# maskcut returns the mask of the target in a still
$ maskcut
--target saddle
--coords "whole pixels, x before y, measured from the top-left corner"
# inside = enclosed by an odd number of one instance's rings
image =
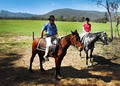
[[[86,35],[87,36],[91,33],[89,33],[84,35],[80,34],[79,33],[80,37],[80,39],[83,43],[83,41]]]
[[[58,50],[59,46],[60,39],[53,37],[51,41],[52,45],[51,44],[49,52],[53,54],[54,53]],[[46,40],[47,39],[43,38],[39,40],[38,44],[36,49],[41,51],[45,51],[46,49]],[[55,44],[54,42],[55,40],[58,41],[58,44]]]

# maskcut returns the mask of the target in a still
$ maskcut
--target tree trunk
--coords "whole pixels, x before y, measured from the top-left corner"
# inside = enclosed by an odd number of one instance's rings
[[[112,22],[111,11],[110,13],[109,9],[107,9],[109,17],[110,25],[110,35],[111,39],[110,39],[112,42],[113,38],[113,29]]]
[[[110,16],[110,28],[111,38],[111,42],[113,39],[113,29],[112,22],[112,18]]]
[[[111,35],[110,41],[113,41],[113,32],[112,19],[110,9],[109,1],[107,0],[106,1],[106,8],[108,12],[109,19],[110,25],[110,37]]]
[[[119,24],[119,17],[117,17],[116,22],[116,30],[118,34],[118,36],[120,36],[118,28]]]
[[[115,37],[117,32],[118,36],[119,38],[120,36],[119,31],[118,26],[119,28],[120,19],[119,21],[120,18],[118,13],[118,9],[116,9],[115,16],[116,24],[115,33]]]

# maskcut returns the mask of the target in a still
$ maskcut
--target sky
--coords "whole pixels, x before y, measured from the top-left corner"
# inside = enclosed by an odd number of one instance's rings
[[[25,13],[40,14],[44,14],[56,9],[69,8],[75,9],[78,10],[92,10],[99,11],[103,11],[103,12],[107,10],[104,7],[100,6],[98,7],[95,2],[94,2],[91,0],[0,0],[0,10],[5,10],[13,12],[21,12]]]

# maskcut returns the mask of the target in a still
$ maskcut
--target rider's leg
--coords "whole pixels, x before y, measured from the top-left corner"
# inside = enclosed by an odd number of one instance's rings
[[[48,53],[49,53],[49,49],[52,44],[51,43],[51,37],[47,37],[49,38],[46,38],[46,48],[44,58],[46,59],[47,58],[49,60],[47,57]]]
[[[55,53],[55,50],[56,52],[59,46],[59,41],[56,37],[53,42],[53,43],[55,46],[54,51],[53,49],[52,53]]]
[[[82,39],[85,34],[85,32],[82,32],[80,35],[80,39]]]

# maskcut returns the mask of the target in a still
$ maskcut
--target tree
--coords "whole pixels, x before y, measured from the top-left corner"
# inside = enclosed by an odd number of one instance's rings
[[[110,30],[111,38],[111,42],[113,39],[113,31],[112,18],[112,13],[111,15],[112,11],[113,11],[117,8],[115,7],[118,7],[118,5],[120,2],[120,0],[94,0],[92,0],[96,2],[98,6],[99,6],[99,5],[104,7],[107,11],[108,17],[109,15],[110,26]],[[105,3],[103,2],[105,1]]]
[[[116,37],[116,31],[119,37],[120,36],[118,28],[120,22],[120,18],[118,14],[118,5],[116,5],[115,8],[115,16],[114,16],[116,24],[115,35]]]
[[[70,17],[69,18],[68,16],[67,21],[71,21],[74,22],[78,19],[74,16]]]
[[[99,23],[107,23],[106,19],[104,18],[97,18],[99,19],[95,19],[94,22]]]
[[[108,20],[108,15],[105,11],[104,18],[106,21],[107,23],[109,19]]]
[[[76,21],[76,17],[74,15],[72,18],[71,16],[71,21],[75,22]]]
[[[107,23],[109,19],[108,20],[108,16],[107,13],[105,13],[103,18],[99,18],[94,20],[94,22],[99,23]]]
[[[85,17],[84,16],[82,17],[77,18],[77,21],[82,22],[86,21],[85,20]]]
[[[59,21],[63,21],[64,19],[64,17],[62,16],[58,16],[57,19]]]
[[[81,17],[81,22],[84,22],[85,21],[85,17],[83,17],[85,16]]]

